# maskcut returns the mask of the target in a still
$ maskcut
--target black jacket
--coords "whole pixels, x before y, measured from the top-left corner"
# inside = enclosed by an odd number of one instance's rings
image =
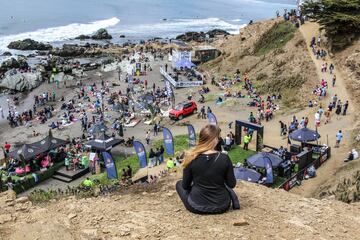
[[[191,206],[197,210],[204,212],[213,212],[222,211],[229,208],[231,200],[229,193],[224,184],[231,188],[234,188],[236,184],[232,163],[228,155],[221,153],[215,153],[207,155],[204,154],[200,155],[185,168],[183,172],[183,188],[190,191],[188,201]],[[215,160],[218,155],[219,156],[215,162]]]

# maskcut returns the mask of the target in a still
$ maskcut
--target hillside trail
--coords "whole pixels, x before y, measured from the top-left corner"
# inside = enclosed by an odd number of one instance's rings
[[[332,149],[332,155],[329,161],[328,161],[317,170],[317,177],[306,181],[303,181],[301,186],[294,188],[291,192],[307,197],[313,197],[320,186],[333,176],[333,175],[340,167],[344,165],[344,160],[350,150],[351,136],[351,130],[355,121],[354,107],[353,107],[351,99],[346,87],[342,72],[335,65],[336,82],[335,87],[331,87],[332,75],[328,71],[324,73],[321,70],[323,63],[327,62],[329,66],[332,61],[328,55],[324,60],[316,58],[311,49],[310,44],[312,37],[319,37],[319,24],[309,22],[301,26],[300,31],[305,39],[308,51],[316,67],[319,80],[319,85],[322,78],[328,82],[329,86],[326,98],[321,101],[324,111],[332,99],[330,98],[336,94],[343,104],[347,100],[349,100],[349,106],[347,116],[336,116],[333,110],[331,120],[329,124],[324,125],[322,118],[321,126],[317,129],[322,136],[322,142],[328,142],[328,144]],[[344,137],[340,148],[334,148],[336,134],[339,130],[343,130]],[[313,114],[309,116],[309,120],[314,120],[314,116]],[[315,115],[317,108],[313,112]],[[324,141],[325,134],[327,139]]]

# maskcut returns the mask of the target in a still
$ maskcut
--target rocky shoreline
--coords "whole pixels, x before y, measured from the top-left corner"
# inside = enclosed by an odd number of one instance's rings
[[[36,51],[26,56],[20,55],[14,55],[8,51],[4,52],[2,56],[7,57],[11,57],[1,63],[0,68],[0,88],[4,90],[17,91],[28,91],[38,86],[40,81],[50,80],[52,68],[61,69],[70,62],[74,62],[74,58],[82,58],[91,59],[90,61],[93,65],[91,70],[98,68],[102,64],[96,63],[97,59],[102,58],[107,58],[110,63],[116,60],[121,60],[125,55],[142,49],[148,52],[160,49],[169,49],[172,47],[171,40],[167,39],[157,38],[143,40],[136,44],[129,42],[122,44],[115,44],[108,41],[114,38],[106,29],[100,29],[92,35],[80,35],[74,39],[83,41],[92,40],[83,44],[64,44],[60,47],[55,47],[49,44],[36,41],[32,39],[27,39],[11,42],[8,46],[9,49],[28,51]],[[213,39],[219,36],[226,36],[230,33],[220,29],[214,29],[207,32],[187,32],[176,37],[175,40],[190,43],[200,44],[209,39]],[[36,72],[36,78],[33,76],[30,77],[36,79],[29,84],[29,80],[25,75],[29,76],[28,72]],[[37,63],[35,67],[30,65],[28,62],[32,58],[41,59],[39,63]],[[125,35],[120,35],[119,38],[125,38]],[[18,78],[13,76],[18,74]]]

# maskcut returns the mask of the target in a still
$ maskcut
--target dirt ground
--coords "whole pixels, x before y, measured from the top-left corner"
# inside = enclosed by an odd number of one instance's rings
[[[237,211],[232,210],[222,215],[206,216],[195,215],[186,211],[182,205],[174,189],[175,182],[181,175],[173,173],[165,179],[150,186],[138,187],[136,191],[119,195],[86,199],[78,199],[70,198],[43,205],[34,205],[24,199],[13,200],[11,193],[0,194],[0,206],[1,210],[0,219],[0,229],[1,239],[7,240],[34,239],[43,240],[54,239],[61,240],[84,239],[246,239],[307,239],[311,238],[322,239],[358,239],[360,232],[359,227],[360,220],[358,213],[360,209],[360,205],[350,205],[335,201],[308,199],[280,190],[275,190],[249,183],[242,182],[237,184],[236,191],[241,203],[241,210]]]

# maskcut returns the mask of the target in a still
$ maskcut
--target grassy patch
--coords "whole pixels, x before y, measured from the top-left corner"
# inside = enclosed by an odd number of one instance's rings
[[[127,165],[131,166],[135,174],[140,168],[138,159],[135,154],[126,158],[122,155],[113,155],[114,159],[117,169],[119,178],[121,178],[123,168],[127,169]],[[235,164],[240,161],[242,164],[245,159],[256,153],[250,150],[245,152],[240,146],[236,146],[228,153],[233,163]],[[188,135],[179,135],[174,137],[175,155],[179,154],[179,153],[188,149]],[[97,179],[103,184],[108,184],[111,182],[107,178],[107,174],[105,170],[105,172],[95,175],[91,176],[92,179]],[[163,140],[158,140],[153,142],[151,148],[157,148],[163,144]],[[165,152],[164,158],[169,158]]]
[[[257,152],[250,150],[246,151],[241,148],[243,147],[237,146],[236,146],[232,148],[231,151],[228,152],[228,154],[230,158],[233,163],[233,164],[237,164],[239,162],[243,164],[247,158],[255,154]]]
[[[219,97],[219,95],[214,93],[209,93],[204,96],[205,98],[205,102],[209,102],[214,101]]]
[[[268,53],[273,50],[282,48],[288,41],[292,39],[296,30],[296,28],[289,22],[282,22],[275,24],[268,32],[264,34],[260,40],[256,43],[255,48],[255,54],[258,56],[264,55]]]

